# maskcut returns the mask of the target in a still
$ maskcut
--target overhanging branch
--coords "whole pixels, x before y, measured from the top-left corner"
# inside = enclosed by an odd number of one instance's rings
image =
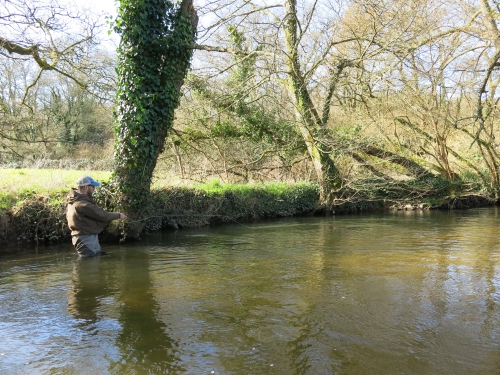
[[[202,50],[206,51],[215,52],[228,53],[238,55],[247,55],[245,56],[254,55],[264,55],[273,56],[274,54],[269,52],[256,50],[252,51],[235,49],[223,47],[218,47],[205,45],[193,44],[192,45],[188,45],[188,49],[189,48],[196,50]]]

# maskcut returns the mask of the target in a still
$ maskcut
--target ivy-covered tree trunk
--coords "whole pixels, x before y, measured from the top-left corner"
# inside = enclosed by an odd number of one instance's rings
[[[147,206],[153,172],[159,155],[163,149],[168,130],[172,127],[174,119],[174,111],[179,104],[180,92],[192,55],[192,49],[188,46],[194,43],[198,18],[193,7],[193,0],[183,0],[179,4],[166,0],[120,0],[116,30],[121,36],[118,52],[118,84],[116,116],[115,167],[113,179],[122,198],[122,203],[131,221],[137,221],[144,216],[143,209]],[[137,235],[142,227],[136,225],[131,235]]]

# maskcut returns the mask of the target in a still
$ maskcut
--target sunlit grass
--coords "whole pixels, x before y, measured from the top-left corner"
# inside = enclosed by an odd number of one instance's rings
[[[112,172],[108,171],[93,171],[50,169],[0,169],[0,209],[8,210],[14,207],[19,202],[30,196],[47,194],[51,196],[51,200],[59,200],[64,199],[65,195],[72,187],[76,187],[76,181],[80,176],[88,175],[100,182],[109,182]],[[152,190],[160,190],[169,186],[183,187],[188,189],[193,188],[200,191],[204,191],[208,196],[223,194],[230,191],[244,197],[256,199],[256,194],[262,199],[267,199],[262,194],[269,194],[271,198],[294,193],[298,189],[304,186],[308,189],[309,183],[302,183],[292,184],[271,182],[266,184],[239,184],[223,183],[216,179],[210,180],[203,184],[188,184],[173,180],[167,175],[161,176],[155,175]]]
[[[50,169],[0,169],[1,178],[0,179],[0,188],[2,191],[9,192],[23,191],[25,188],[42,192],[49,191],[56,189],[69,189],[76,186],[77,179],[82,176],[87,175],[98,181],[108,181],[111,176],[111,172],[105,171],[88,171],[72,170]]]
[[[245,193],[252,193],[257,190],[263,190],[276,195],[283,194],[289,191],[291,186],[297,186],[305,184],[310,186],[310,183],[303,183],[305,182],[297,183],[274,182],[264,183],[256,183],[240,184],[222,183],[217,179],[213,179],[202,184],[196,184],[192,187],[206,192],[206,194],[220,194],[228,191],[237,192],[240,194],[245,195]]]
[[[89,175],[97,181],[108,181],[111,176],[111,172],[107,171],[90,171],[72,170],[50,169],[0,169],[0,209],[7,209],[13,206],[18,200],[20,195],[33,194],[41,194],[49,192],[62,191],[69,191],[71,187],[75,187],[77,179],[84,175]]]

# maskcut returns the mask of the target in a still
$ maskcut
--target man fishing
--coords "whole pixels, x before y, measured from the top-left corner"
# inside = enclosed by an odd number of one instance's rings
[[[97,234],[101,233],[107,223],[115,219],[123,220],[128,219],[126,215],[122,213],[107,212],[95,204],[91,195],[100,184],[88,176],[83,176],[77,180],[78,189],[72,189],[67,198],[68,205],[66,215],[69,227],[71,231],[73,245],[80,256],[85,257],[90,257],[102,254]]]

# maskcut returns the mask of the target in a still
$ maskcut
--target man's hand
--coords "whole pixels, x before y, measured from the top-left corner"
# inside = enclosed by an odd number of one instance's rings
[[[127,218],[128,217],[124,214],[123,213],[119,213],[119,220],[126,220]]]

